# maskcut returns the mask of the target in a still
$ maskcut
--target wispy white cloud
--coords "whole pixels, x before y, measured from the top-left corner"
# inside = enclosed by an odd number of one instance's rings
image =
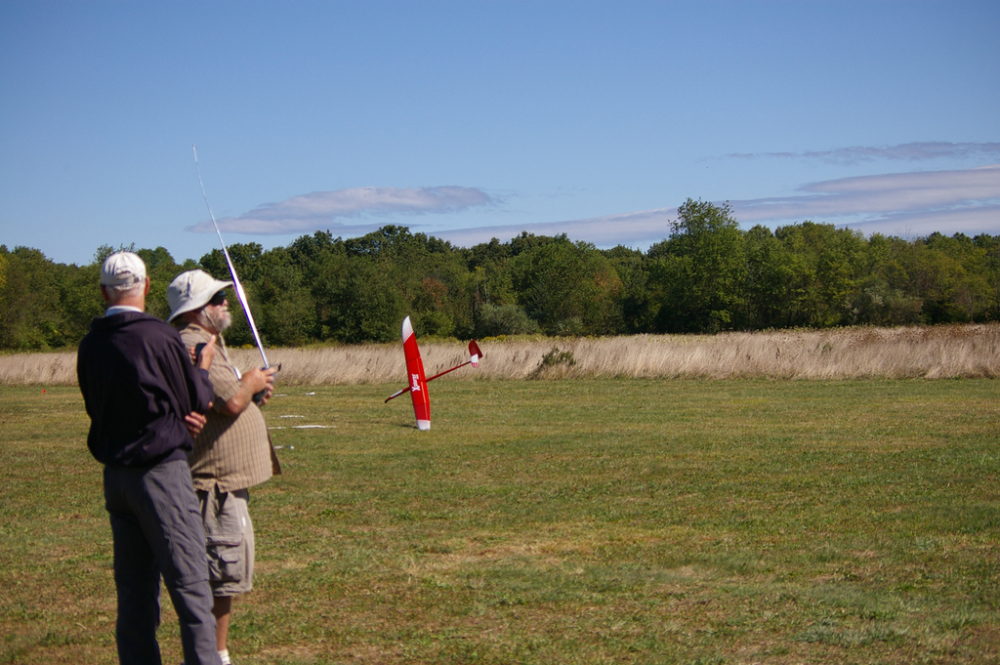
[[[1000,231],[1000,205],[985,205],[973,208],[944,211],[915,212],[883,215],[846,225],[870,235],[877,232],[885,235],[898,236],[904,238],[925,237],[937,231],[945,235],[960,233],[972,236],[980,234],[997,235]]]
[[[772,227],[809,220],[860,229],[868,234],[876,232],[906,237],[924,236],[937,231],[949,235],[960,232],[972,235],[980,233],[1000,234],[1000,164],[971,169],[891,174],[855,177],[819,182],[802,187],[800,194],[784,197],[731,201],[734,217],[745,227],[756,224]],[[461,246],[468,246],[495,238],[505,241],[525,231],[540,235],[567,234],[571,239],[588,241],[604,248],[620,244],[632,247],[644,247],[669,237],[671,222],[676,220],[677,208],[661,208],[585,219],[518,226],[494,226],[445,231],[434,234]]]
[[[353,219],[394,214],[425,214],[457,212],[472,207],[496,203],[489,195],[476,188],[453,186],[419,188],[366,187],[343,189],[330,192],[317,192],[293,197],[277,203],[267,203],[236,217],[227,217],[216,220],[221,230],[233,233],[268,235],[308,233],[318,230],[342,230],[354,233],[364,233],[381,225],[374,223],[343,224],[339,219]],[[213,223],[209,220],[187,228],[195,232],[214,232]]]
[[[734,153],[727,156],[732,158],[747,159],[773,158],[810,160],[836,164],[852,164],[885,160],[908,161],[921,161],[947,158],[951,159],[984,158],[989,160],[1000,158],[1000,143],[914,142],[900,145],[871,147],[863,146],[847,147],[824,151],[749,153]]]
[[[609,247],[624,245],[629,247],[644,246],[667,237],[670,231],[670,222],[676,219],[677,207],[617,214],[579,220],[536,223],[528,225],[501,225],[449,230],[432,233],[437,237],[447,240],[458,246],[470,246],[496,238],[505,242],[525,231],[537,235],[554,236],[565,233],[571,240],[590,242],[600,247]]]
[[[814,183],[801,188],[802,195],[731,202],[735,217],[743,223],[764,223],[770,225],[781,222],[810,220],[842,224],[867,230],[898,234],[902,228],[916,234],[938,231],[943,233],[956,232],[975,233],[982,232],[997,233],[1000,229],[997,207],[1000,202],[1000,164],[971,169],[889,174],[846,178]]]

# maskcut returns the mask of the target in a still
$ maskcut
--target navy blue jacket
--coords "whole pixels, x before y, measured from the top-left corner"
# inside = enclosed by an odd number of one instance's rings
[[[79,346],[77,365],[78,381],[91,422],[87,445],[95,458],[106,465],[121,467],[148,467],[167,461],[186,458],[193,445],[184,423],[184,417],[193,411],[205,414],[214,394],[206,371],[193,366],[189,353],[176,330],[153,316],[136,312],[123,312],[95,320]]]

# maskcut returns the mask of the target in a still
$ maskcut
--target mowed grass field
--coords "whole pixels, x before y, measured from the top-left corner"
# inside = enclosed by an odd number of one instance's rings
[[[547,381],[442,381],[432,383],[433,429],[418,433],[407,397],[383,404],[397,384],[282,388],[265,410],[285,473],[251,492],[259,558],[255,592],[236,601],[229,649],[238,665],[349,663],[998,663],[1000,655],[1000,383],[992,379],[827,381],[586,379]],[[115,663],[111,534],[101,498],[101,469],[85,448],[88,420],[76,387],[0,387],[0,663]],[[182,660],[175,617],[165,596],[161,643],[166,664]]]

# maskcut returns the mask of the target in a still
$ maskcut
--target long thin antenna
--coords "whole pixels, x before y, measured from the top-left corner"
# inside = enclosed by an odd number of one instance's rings
[[[234,285],[237,297],[243,309],[261,356],[265,368],[270,367],[244,291],[229,253],[209,203],[200,172],[197,153],[196,145],[193,145],[194,159],[203,196],[224,253]]]

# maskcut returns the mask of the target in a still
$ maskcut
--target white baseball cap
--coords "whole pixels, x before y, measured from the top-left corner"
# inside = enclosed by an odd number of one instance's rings
[[[225,288],[233,286],[233,282],[217,280],[203,270],[192,270],[180,274],[171,282],[167,289],[167,300],[172,312],[166,322],[171,322],[179,315],[202,308],[211,300],[214,295]]]
[[[140,257],[134,253],[122,251],[112,254],[102,263],[100,284],[104,286],[120,287],[133,285],[144,282],[146,278],[146,266]]]

